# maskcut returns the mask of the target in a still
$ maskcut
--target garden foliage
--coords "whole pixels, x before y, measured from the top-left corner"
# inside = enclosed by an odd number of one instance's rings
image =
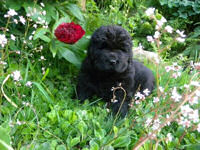
[[[29,0],[25,1],[9,0],[2,0],[0,4],[0,115],[0,150],[48,150],[69,150],[74,149],[91,150],[138,149],[142,150],[155,149],[199,149],[200,137],[199,106],[200,90],[200,79],[199,48],[200,26],[196,18],[199,14],[199,1],[181,0],[172,1],[166,0],[151,1],[143,0],[116,0],[100,1],[87,0],[85,13],[79,6],[79,1],[71,0]],[[133,38],[133,46],[158,53],[161,58],[155,61],[149,60],[143,60],[146,66],[153,70],[156,80],[156,88],[152,95],[144,99],[139,92],[134,98],[128,116],[124,118],[116,118],[107,108],[106,103],[96,97],[81,104],[76,97],[76,88],[77,76],[81,63],[85,56],[91,35],[100,25],[117,24],[127,29]],[[80,25],[85,32],[84,36],[73,44],[60,42],[53,33],[62,22],[68,23],[73,22]]]

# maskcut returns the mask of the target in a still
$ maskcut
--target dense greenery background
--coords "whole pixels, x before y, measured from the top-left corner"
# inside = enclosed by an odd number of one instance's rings
[[[155,48],[146,40],[146,35],[153,35],[155,31],[155,23],[144,14],[145,10],[150,7],[156,8],[157,18],[164,16],[168,21],[167,23],[175,29],[184,30],[187,38],[184,43],[173,42],[170,49],[161,54],[162,60],[162,65],[157,66],[151,62],[143,60],[146,66],[153,70],[156,77],[156,69],[160,74],[157,79],[161,86],[165,87],[165,91],[169,91],[174,87],[182,87],[193,79],[199,80],[199,77],[192,78],[196,71],[191,71],[189,65],[190,61],[199,62],[200,46],[200,23],[199,19],[200,11],[200,0],[194,0],[94,0],[87,0],[85,6],[79,0],[29,0],[25,1],[15,0],[2,0],[0,3],[0,34],[5,34],[9,42],[5,47],[0,47],[0,59],[7,64],[0,63],[0,150],[23,150],[27,149],[32,150],[74,150],[78,149],[87,150],[97,150],[132,149],[142,136],[149,133],[149,129],[144,126],[146,119],[155,115],[152,108],[157,108],[158,112],[164,108],[166,103],[162,101],[159,105],[155,105],[152,101],[152,97],[157,95],[156,91],[142,103],[133,107],[126,118],[115,120],[104,102],[97,98],[91,100],[87,100],[84,104],[80,104],[76,96],[76,88],[77,77],[82,60],[84,59],[91,34],[101,25],[116,24],[124,27],[132,35],[134,47],[138,47],[141,43],[145,50],[155,52]],[[160,149],[199,149],[200,145],[200,135],[196,130],[190,129],[188,130],[174,122],[169,126],[165,126],[157,136],[159,140],[149,140],[140,148],[141,150]],[[59,42],[54,35],[54,31],[59,24],[63,22],[72,22],[82,25],[87,34],[74,45],[70,45]],[[171,62],[176,62],[184,68],[180,79],[171,79],[171,73],[166,73],[165,66],[173,63]],[[19,70],[23,79],[16,83],[10,75],[16,70]],[[18,14],[9,20],[4,16],[9,9],[14,9]],[[19,23],[14,23],[14,18],[19,20],[19,16],[23,16],[26,20],[25,24]],[[167,34],[162,39],[164,45],[173,39]],[[165,138],[168,132],[173,135],[173,141],[167,141]],[[27,88],[26,84],[29,80],[33,84]],[[11,33],[15,36],[16,40],[11,40]],[[8,99],[15,103],[16,107],[11,104]],[[39,18],[46,21],[44,23],[40,22]],[[184,87],[179,92],[184,94]],[[35,11],[32,16],[27,15]],[[199,104],[194,108],[199,108]],[[42,14],[43,10],[47,13]],[[37,27],[33,27],[36,23]]]

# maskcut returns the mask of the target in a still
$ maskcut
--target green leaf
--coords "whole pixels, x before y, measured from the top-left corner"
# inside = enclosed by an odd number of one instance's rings
[[[58,145],[56,148],[56,150],[66,150],[66,149],[65,145]]]
[[[46,34],[47,31],[48,33],[48,29],[42,28],[38,28],[35,33],[33,39],[35,40],[39,38],[42,38],[40,37]]]
[[[7,8],[15,9],[17,11],[18,10],[22,7],[23,3],[23,1],[11,0],[6,0],[6,4]]]
[[[70,20],[69,16],[66,16],[61,18],[57,21],[56,22],[53,26],[52,31],[53,34],[55,30],[61,23],[65,22],[66,23],[71,22],[71,18]]]
[[[70,143],[71,148],[72,147],[76,145],[80,142],[80,137],[75,137],[77,138],[73,138]]]
[[[0,150],[13,150],[13,149],[10,144],[11,140],[10,136],[9,135],[7,130],[2,127],[0,127]]]
[[[60,55],[68,61],[78,67],[80,67],[81,62],[79,60],[73,52],[66,48],[62,47],[60,47],[59,50],[58,49]]]
[[[51,39],[45,35],[41,35],[39,38],[44,41],[48,43],[52,40]]]
[[[77,5],[73,4],[69,4],[65,7],[67,7],[71,14],[81,21],[84,21],[84,19],[79,7]]]
[[[89,142],[90,146],[90,150],[99,150],[99,145],[93,140],[92,140]]]
[[[56,55],[58,50],[56,46],[55,39],[52,39],[50,44],[50,48],[49,46],[51,53],[52,51],[53,57],[53,59]]]
[[[119,137],[114,141],[113,146],[114,148],[119,147],[117,148],[121,147],[125,147],[129,145],[131,141],[129,136],[123,136]]]
[[[39,90],[50,104],[51,103],[53,102],[51,98],[45,90],[39,83],[35,82],[32,83],[39,89]]]

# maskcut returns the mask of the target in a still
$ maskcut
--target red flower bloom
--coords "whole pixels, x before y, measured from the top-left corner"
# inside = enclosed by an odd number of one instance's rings
[[[65,43],[69,44],[73,44],[77,42],[85,33],[85,32],[80,25],[76,24],[73,23],[75,22],[70,22],[72,23],[63,23],[58,26],[55,31],[55,33],[54,33],[58,40]]]

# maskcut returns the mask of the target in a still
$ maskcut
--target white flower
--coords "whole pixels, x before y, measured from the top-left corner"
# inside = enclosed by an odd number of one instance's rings
[[[155,8],[148,8],[145,12],[147,16],[151,16],[154,15]]]
[[[167,137],[167,141],[170,141],[171,142],[173,138],[170,132],[169,134],[168,132]]]
[[[200,132],[200,122],[197,126],[197,131]]]
[[[197,81],[191,81],[190,85],[198,87],[200,86],[200,83]]]
[[[162,16],[161,20],[159,20],[163,23],[166,23],[168,21]]]
[[[14,42],[16,39],[16,37],[12,34],[11,33],[11,38]]]
[[[46,15],[46,11],[44,11],[41,13],[45,16]]]
[[[169,120],[166,124],[169,126],[171,124]],[[167,114],[166,117],[168,120],[170,116]]]
[[[186,37],[186,34],[185,36],[184,31],[176,30],[176,34],[177,32],[182,38]]]
[[[160,86],[159,87],[160,92],[164,93],[162,92],[164,92],[164,88]]]
[[[15,71],[10,75],[12,76],[14,81],[18,81],[22,80],[22,78],[20,73],[21,72],[17,70]]]
[[[191,105],[198,104],[198,97],[196,96],[194,97],[189,99],[189,102]]]
[[[14,16],[19,14],[13,9],[9,9],[9,11],[7,13],[8,17]]]
[[[32,82],[30,81],[26,81],[28,82],[24,85],[31,88],[32,86]]]
[[[154,38],[157,39],[160,37],[160,32],[156,31],[154,35]]]
[[[15,24],[18,24],[18,20],[16,19],[13,20]]]
[[[0,44],[3,48],[7,43],[7,40],[4,34],[0,34]]]
[[[181,43],[182,43],[186,40],[184,38],[178,37],[177,36],[176,40]]]
[[[40,59],[42,60],[46,60],[43,55],[42,57],[41,55]]]
[[[188,105],[185,105],[181,106],[181,112],[184,117],[187,117],[189,114],[190,113],[194,110],[187,104]]]
[[[43,7],[45,7],[44,3],[41,2],[40,5]]]
[[[197,90],[195,93],[197,97],[200,97],[200,90]]]
[[[146,89],[142,92],[147,96],[148,96],[150,92],[148,89]]]
[[[153,97],[153,102],[155,103],[159,102],[159,98],[157,97]]]
[[[154,40],[152,36],[147,36],[147,41],[152,42],[150,43],[154,43]]]
[[[42,44],[40,47],[40,50],[44,49],[43,48]]]
[[[171,26],[167,25],[165,28],[165,29],[168,33],[172,33],[173,32],[173,28]]]
[[[37,24],[34,24],[33,27],[36,28],[37,28]]]
[[[155,119],[153,123],[152,129],[155,130],[159,129],[160,125],[160,120],[159,119]]]
[[[32,40],[33,36],[31,36],[33,35],[29,36],[29,40]]]
[[[172,91],[172,96],[171,97],[175,102],[179,102],[182,97],[182,96],[177,93],[177,90],[175,86]]]
[[[189,114],[189,119],[195,123],[199,122],[199,114],[197,108],[196,110],[192,110]]]
[[[144,99],[146,97],[144,95],[139,92],[138,91],[135,95],[135,99]]]
[[[25,25],[26,20],[25,19],[23,16],[19,16],[20,22]]]
[[[152,121],[152,118],[147,118],[147,119],[145,123],[146,126],[149,126]]]

